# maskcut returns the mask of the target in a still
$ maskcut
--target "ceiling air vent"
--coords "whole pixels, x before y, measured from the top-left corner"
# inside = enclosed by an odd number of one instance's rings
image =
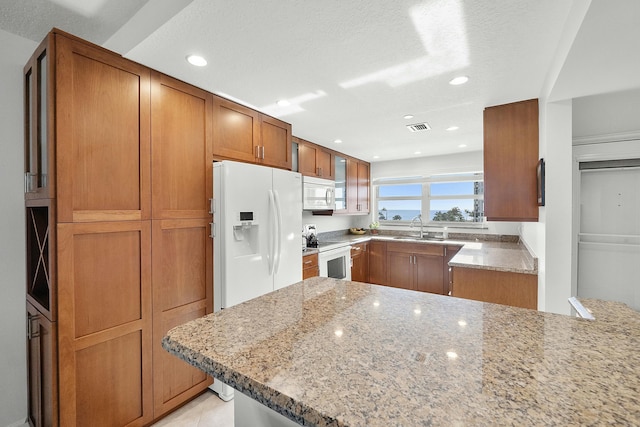
[[[425,122],[421,123],[419,123],[408,125],[407,126],[408,129],[412,132],[426,131],[431,129],[429,125]]]

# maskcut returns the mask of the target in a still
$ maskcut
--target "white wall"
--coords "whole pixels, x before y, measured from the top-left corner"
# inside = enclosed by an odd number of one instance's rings
[[[341,230],[346,230],[352,227],[358,227],[367,228],[370,222],[370,215],[334,215],[330,216],[318,215],[314,215],[308,211],[304,211],[302,217],[302,224],[316,224],[318,233]]]
[[[577,98],[573,99],[573,133],[574,145],[589,141],[580,141],[581,138],[608,134],[634,132],[640,130],[640,89],[609,93],[600,95]]]
[[[572,116],[572,100],[557,102],[546,102],[541,102],[541,144],[545,159],[545,207],[542,211],[540,222],[544,224],[544,270],[539,281],[539,295],[544,298],[539,304],[539,308],[555,313],[570,314],[570,306],[567,300],[571,296],[572,270]]]
[[[2,51],[0,58],[0,125],[0,216],[0,291],[0,340],[2,347],[0,354],[0,375],[2,386],[0,390],[0,426],[17,426],[23,424],[27,414],[26,367],[25,244],[24,217],[23,172],[24,157],[23,146],[23,93],[22,70],[25,63],[37,46],[36,43],[0,30],[0,44]]]
[[[371,177],[372,183],[375,179],[386,178],[420,176],[429,176],[441,174],[482,172],[484,168],[483,161],[483,153],[478,151],[453,154],[392,161],[377,162],[371,163]],[[477,234],[498,234],[517,235],[520,223],[512,222],[486,222],[486,228],[481,230],[475,229],[468,231]],[[457,233],[467,231],[462,229],[450,230]],[[372,201],[376,198],[372,197]]]

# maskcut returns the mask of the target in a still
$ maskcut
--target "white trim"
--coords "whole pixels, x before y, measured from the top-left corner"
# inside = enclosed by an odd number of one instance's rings
[[[640,131],[633,131],[629,132],[625,132],[606,134],[589,136],[575,137],[572,139],[573,145],[583,145],[603,143],[612,142],[625,141],[636,140],[640,140]]]

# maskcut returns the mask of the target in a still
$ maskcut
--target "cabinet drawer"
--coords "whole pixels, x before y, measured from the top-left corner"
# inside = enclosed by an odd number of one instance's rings
[[[318,267],[318,254],[309,254],[311,255],[307,255],[303,256],[303,262],[302,267],[303,269],[312,268]]]
[[[387,251],[402,252],[407,252],[417,254],[440,256],[444,256],[444,246],[435,244],[416,243],[404,242],[388,242],[387,245]]]
[[[366,242],[361,243],[357,244],[352,244],[351,247],[351,256],[356,256],[363,253],[367,252],[368,248],[368,246]]]

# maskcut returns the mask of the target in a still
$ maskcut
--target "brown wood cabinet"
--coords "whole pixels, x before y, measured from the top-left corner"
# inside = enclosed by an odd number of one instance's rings
[[[538,99],[491,107],[484,109],[484,208],[487,219],[493,221],[538,221],[537,188],[536,168],[538,161],[539,134],[538,127]]]
[[[353,158],[346,158],[346,164],[347,213],[356,214],[365,214],[369,213],[370,185],[370,172],[369,163]]]
[[[302,264],[303,272],[303,280],[311,277],[315,277],[319,276],[319,272],[318,253],[311,254],[304,254]]]
[[[49,132],[55,132],[56,146],[56,194],[58,222],[72,222],[151,219],[150,154],[150,70],[101,48],[66,36],[56,35],[55,44],[55,66],[56,122]]]
[[[25,199],[36,199],[51,198],[55,191],[55,151],[52,146],[54,138],[47,124],[53,122],[54,104],[54,85],[50,83],[54,73],[55,58],[53,38],[46,38],[38,47],[24,67],[24,112],[25,124],[24,128],[25,142]]]
[[[212,242],[209,236],[209,201],[212,189],[213,95],[129,61],[116,54],[54,29],[25,68],[25,110],[34,111],[33,99],[45,98],[32,92],[34,85],[56,94],[55,104],[48,98],[49,112],[26,115],[25,199],[27,238],[27,315],[31,332],[28,343],[29,371],[29,416],[31,425],[58,426],[144,426],[203,390],[211,381],[204,374],[162,350],[159,341],[169,328],[212,311]],[[41,83],[32,83],[38,57],[47,77]],[[33,128],[43,136],[38,143],[33,143]]]
[[[537,309],[538,275],[458,267],[452,267],[453,282],[452,289],[452,296],[480,301],[533,309]]]
[[[351,244],[351,281],[365,282],[365,283],[369,282],[369,242],[361,242],[363,243]]]
[[[214,131],[213,138],[213,154],[216,159],[228,159],[261,164],[290,170],[292,166],[291,125],[287,123],[218,96],[214,95],[213,114]]]
[[[28,421],[31,426],[38,427],[58,425],[58,401],[57,368],[57,337],[56,322],[51,322],[45,315],[41,313],[31,304],[27,301],[27,343],[28,405]]]
[[[311,142],[295,137],[294,141],[298,143],[298,170],[302,175],[316,177],[333,180],[335,179],[335,168],[334,166],[335,156],[333,152]]]
[[[209,201],[212,196],[213,128],[212,123],[213,95],[209,93],[157,72],[152,72],[152,105],[152,229],[153,356],[153,384],[154,418],[160,417],[204,390],[213,381],[202,372],[164,351],[161,346],[162,338],[170,328],[212,312],[213,272],[212,242],[209,236],[209,225],[211,218]]]
[[[451,295],[451,286],[452,278],[451,269],[452,269],[449,265],[449,263],[454,256],[458,253],[462,246],[452,245],[446,245],[444,248],[443,276],[443,293],[446,295]]]
[[[416,243],[396,242],[388,242],[387,247],[387,285],[401,288],[433,293],[444,294],[443,263],[444,249],[442,245],[433,245]]]
[[[387,285],[387,274],[388,270],[387,261],[387,242],[376,240],[369,241],[369,282],[374,284]]]

